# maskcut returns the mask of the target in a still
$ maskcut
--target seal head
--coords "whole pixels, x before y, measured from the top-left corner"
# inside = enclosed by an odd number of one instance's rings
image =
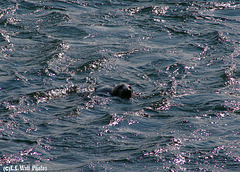
[[[111,95],[120,97],[124,99],[128,99],[132,97],[132,93],[133,93],[131,86],[124,83],[117,85],[113,88]]]
[[[95,88],[95,93],[96,95],[105,96],[117,96],[124,99],[128,99],[132,97],[133,92],[131,86],[127,84],[123,83],[120,84],[113,87],[107,85],[103,86],[99,86]]]

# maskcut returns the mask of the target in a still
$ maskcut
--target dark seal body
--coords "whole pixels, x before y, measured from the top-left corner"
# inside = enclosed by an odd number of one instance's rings
[[[111,96],[116,96],[120,97],[124,99],[128,99],[132,97],[132,93],[133,93],[131,86],[127,84],[123,83],[118,85],[117,85],[113,87],[107,85],[105,86],[100,86],[95,88],[95,92],[97,95],[108,96],[113,95]]]

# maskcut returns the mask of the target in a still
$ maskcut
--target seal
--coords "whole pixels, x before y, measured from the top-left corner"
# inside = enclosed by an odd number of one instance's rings
[[[132,92],[132,87],[129,85],[124,83],[120,83],[122,84],[116,85],[114,87],[108,86],[110,85],[96,87],[95,89],[95,93],[98,95],[107,96],[117,96],[123,99],[130,99],[132,96],[133,90]]]

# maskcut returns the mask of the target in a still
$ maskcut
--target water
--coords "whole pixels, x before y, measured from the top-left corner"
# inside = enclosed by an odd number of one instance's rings
[[[34,170],[34,166],[50,171],[240,171],[240,132],[239,128],[240,118],[240,71],[239,67],[240,59],[240,3],[236,1],[156,1],[144,0],[140,1],[95,0],[91,1],[73,0],[43,1],[25,0],[1,0],[0,5],[0,66],[0,167],[2,171],[19,170]],[[115,97],[102,97],[91,94],[95,86],[107,84],[113,85],[122,82],[128,83],[133,87],[134,97],[128,101]]]

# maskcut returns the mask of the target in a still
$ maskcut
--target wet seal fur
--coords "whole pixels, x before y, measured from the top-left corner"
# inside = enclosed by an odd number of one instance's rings
[[[99,86],[95,88],[95,91],[96,95],[107,96],[117,96],[123,99],[129,99],[133,96],[132,95],[133,92],[131,86],[127,84],[123,83],[122,83],[118,85],[116,85],[113,87],[112,87],[108,85],[104,86]]]

